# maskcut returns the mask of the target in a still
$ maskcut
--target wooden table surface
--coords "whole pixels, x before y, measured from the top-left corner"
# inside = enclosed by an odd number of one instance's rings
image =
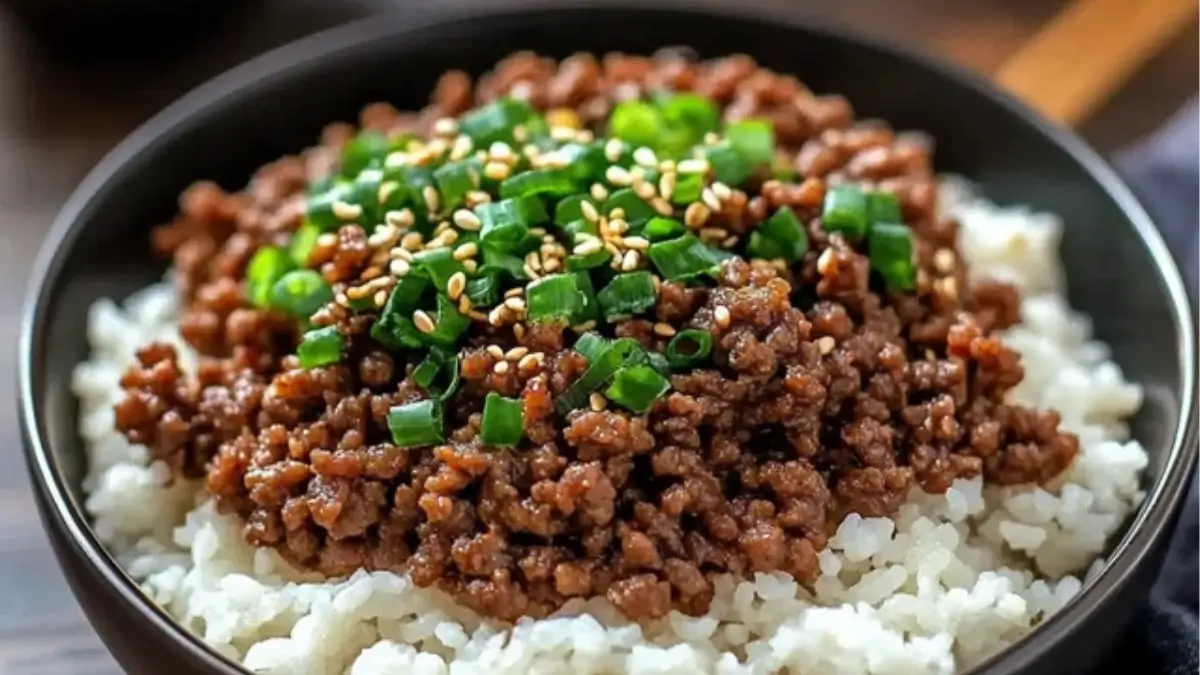
[[[32,256],[55,212],[87,170],[126,133],[182,92],[228,67],[267,48],[321,28],[377,10],[385,2],[304,0],[279,0],[245,8],[180,58],[136,67],[74,69],[45,60],[13,21],[0,13],[0,344],[15,344],[20,300]],[[27,675],[108,674],[120,672],[79,611],[54,561],[31,502],[21,456],[14,397],[15,349],[7,348],[0,352],[0,489],[0,672]],[[814,19],[850,25],[861,31],[916,45],[984,72],[992,73],[1066,3],[1059,0],[908,0],[844,0],[801,4]],[[1194,21],[1081,128],[1083,135],[1104,153],[1111,153],[1153,129],[1195,93],[1197,78],[1197,31]]]

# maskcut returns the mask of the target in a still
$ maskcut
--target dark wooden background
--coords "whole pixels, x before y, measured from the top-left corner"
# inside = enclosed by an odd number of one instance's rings
[[[259,2],[224,19],[211,34],[174,58],[157,58],[141,65],[74,67],[48,58],[14,20],[0,12],[0,344],[15,345],[20,302],[31,260],[54,213],[89,168],[126,133],[184,91],[241,60],[293,38],[373,11],[392,3],[357,0],[280,0]],[[0,673],[27,675],[109,674],[120,672],[79,611],[54,562],[31,503],[21,458],[15,408],[15,349],[0,349],[0,555]],[[913,44],[986,73],[993,72],[1066,3],[1061,0],[842,0],[827,2],[791,0],[815,19],[849,25],[863,32]],[[1196,26],[1194,22],[1143,68],[1113,99],[1081,126],[1081,133],[1104,153],[1113,153],[1156,127],[1195,93],[1198,78]],[[1091,50],[1104,45],[1081,45],[1081,59]]]

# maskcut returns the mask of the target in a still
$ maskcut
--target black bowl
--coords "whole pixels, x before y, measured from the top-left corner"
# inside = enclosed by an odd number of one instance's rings
[[[1083,663],[1101,655],[1156,575],[1168,534],[1178,514],[1195,459],[1195,343],[1189,305],[1178,271],[1147,214],[1107,165],[1070,133],[1052,126],[980,78],[902,51],[799,22],[786,10],[681,6],[639,7],[550,0],[510,11],[446,13],[410,11],[396,17],[381,16],[300,41],[229,72],[183,98],[130,136],[89,175],[60,214],[39,259],[24,316],[20,348],[20,394],[29,468],[46,528],[79,601],[119,661],[132,673],[236,673],[239,669],[201,644],[146,600],[96,539],[81,505],[85,456],[76,434],[76,406],[68,387],[71,368],[87,354],[84,325],[87,305],[101,296],[121,296],[160,277],[164,269],[146,245],[148,229],[173,215],[179,191],[196,178],[215,178],[228,188],[243,185],[255,166],[312,143],[325,122],[353,118],[362,104],[385,98],[404,108],[420,107],[439,73],[459,66],[479,73],[513,49],[527,48],[562,57],[577,50],[647,52],[668,44],[688,44],[707,56],[746,51],[768,66],[797,75],[817,92],[843,92],[862,115],[889,119],[899,128],[927,129],[938,138],[938,167],[974,177],[997,202],[1029,204],[1061,214],[1067,223],[1063,248],[1072,304],[1092,315],[1099,337],[1108,342],[1129,378],[1144,385],[1147,400],[1132,429],[1153,457],[1145,478],[1148,498],[1114,548],[1108,569],[1063,610],[1028,637],[978,668],[985,673],[1080,672]]]

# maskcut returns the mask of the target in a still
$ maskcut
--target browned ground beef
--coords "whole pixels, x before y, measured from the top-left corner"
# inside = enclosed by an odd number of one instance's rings
[[[385,421],[389,407],[426,397],[407,375],[413,364],[368,338],[369,320],[333,303],[317,316],[317,324],[337,324],[350,341],[349,357],[333,366],[301,370],[293,353],[297,337],[290,319],[246,304],[241,281],[249,257],[262,245],[284,243],[303,218],[305,183],[331,172],[353,127],[331,124],[318,147],[261,168],[245,191],[229,194],[205,182],[184,193],[178,218],[154,233],[158,249],[172,256],[185,306],[180,328],[205,361],[196,377],[182,374],[170,346],[148,345],[123,383],[128,395],[117,407],[117,427],[183,476],[204,477],[221,510],[242,516],[250,543],[277,548],[291,563],[340,576],[361,567],[411,572],[417,585],[441,587],[478,612],[503,619],[547,615],[570,598],[605,595],[630,618],[657,617],[674,608],[693,614],[707,611],[716,574],[781,570],[810,583],[831,528],[847,513],[892,515],[913,485],[939,493],[956,478],[976,475],[1001,484],[1047,481],[1069,465],[1077,451],[1077,438],[1058,430],[1058,416],[1005,403],[1005,393],[1023,377],[1017,356],[990,335],[1017,320],[1017,293],[1000,283],[970,288],[956,246],[956,223],[936,217],[936,188],[927,147],[876,122],[854,123],[850,104],[839,96],[815,96],[794,78],[760,68],[744,55],[699,64],[674,51],[651,58],[576,55],[560,63],[526,54],[512,56],[476,83],[458,71],[443,76],[427,109],[412,115],[378,103],[363,110],[361,127],[387,131],[427,131],[435,120],[517,90],[540,109],[573,108],[586,126],[599,130],[614,102],[656,88],[697,91],[721,103],[726,119],[767,116],[800,176],[797,185],[768,182],[752,195],[734,191],[709,223],[722,236],[742,236],[780,205],[790,205],[808,223],[812,249],[790,270],[736,259],[726,264],[715,289],[662,285],[654,321],[713,331],[715,367],[673,377],[671,393],[646,416],[600,408],[558,417],[551,402],[587,368],[587,360],[569,348],[575,333],[557,325],[478,325],[460,364],[465,386],[449,404],[450,442],[440,447],[406,451],[393,446]],[[819,211],[828,184],[851,180],[896,193],[916,237],[917,291],[884,297],[869,289],[867,257],[820,227]],[[372,243],[362,227],[346,226],[312,255],[327,279],[343,290],[371,283],[395,241]],[[486,449],[477,438],[483,397],[490,391],[523,398],[527,441],[517,449]],[[615,332],[662,348],[653,320],[621,323]]]

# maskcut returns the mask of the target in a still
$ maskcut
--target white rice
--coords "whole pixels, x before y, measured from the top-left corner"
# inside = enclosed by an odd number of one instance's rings
[[[508,626],[487,622],[435,591],[419,589],[404,575],[360,572],[339,582],[307,578],[293,571],[271,550],[255,550],[242,542],[237,520],[217,515],[195,484],[164,488],[165,466],[147,466],[146,449],[128,444],[112,427],[112,406],[121,394],[117,381],[137,345],[164,338],[178,344],[173,293],[165,286],[147,288],[119,306],[105,299],[94,304],[89,319],[90,360],[77,366],[72,387],[81,402],[80,428],[92,462],[85,486],[95,530],[152,599],[218,651],[256,673],[322,675],[593,673],[760,675],[784,671],[795,674],[945,674],[964,669],[1027,633],[1078,593],[1084,580],[1099,572],[1107,540],[1141,501],[1138,476],[1148,458],[1122,422],[1141,404],[1141,389],[1125,380],[1103,344],[1090,340],[1090,323],[1066,306],[1057,249],[1062,225],[1055,216],[1017,208],[1000,208],[972,196],[963,183],[947,182],[942,202],[963,221],[962,248],[976,275],[1013,281],[1023,293],[1022,320],[1004,339],[1022,353],[1027,376],[1014,398],[1061,411],[1064,427],[1080,435],[1082,451],[1074,465],[1050,487],[1030,489],[982,488],[980,480],[958,480],[944,496],[915,493],[894,519],[847,517],[820,558],[822,574],[811,594],[784,575],[760,574],[750,581],[721,580],[709,615],[694,619],[673,612],[666,620],[631,626],[603,599],[571,604],[558,617]]]

